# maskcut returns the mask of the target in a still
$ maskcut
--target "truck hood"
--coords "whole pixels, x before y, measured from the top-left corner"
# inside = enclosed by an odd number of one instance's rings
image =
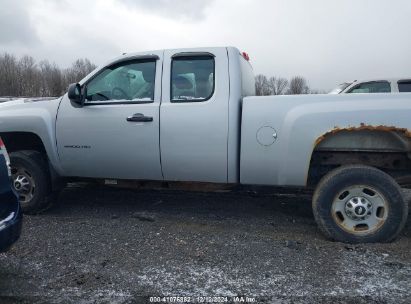
[[[49,98],[51,97],[39,97],[35,98],[10,98],[6,100],[4,98],[0,99],[0,118],[3,111],[11,110],[15,110],[35,108],[43,108],[51,110],[51,111],[56,110],[62,97],[55,98],[55,97]]]

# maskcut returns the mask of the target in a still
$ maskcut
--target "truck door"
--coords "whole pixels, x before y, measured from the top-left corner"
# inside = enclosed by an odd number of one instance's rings
[[[199,49],[195,51],[174,50],[164,51],[163,89],[162,102],[160,110],[161,121],[160,128],[160,143],[163,175],[165,180],[174,181],[192,181],[226,183],[227,177],[228,106],[229,92],[228,56],[225,48],[207,49],[208,50]]]
[[[159,112],[161,89],[162,52],[156,54],[122,59],[104,68],[81,86],[87,89],[87,98],[83,107],[79,107],[68,99],[66,94],[61,103],[57,118],[56,131],[58,151],[63,170],[69,176],[104,178],[162,180],[159,146]]]

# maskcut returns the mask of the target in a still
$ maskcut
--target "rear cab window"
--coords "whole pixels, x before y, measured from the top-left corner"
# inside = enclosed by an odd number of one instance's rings
[[[361,83],[355,86],[346,93],[390,93],[391,91],[391,86],[389,82],[387,81],[371,81],[373,82],[369,82]]]
[[[215,88],[215,63],[214,56],[210,54],[210,55],[205,54],[203,55],[180,55],[173,57],[171,71],[171,102],[179,103],[188,102],[203,102],[208,100],[213,96]]]
[[[411,79],[407,80],[402,80],[398,81],[398,86],[399,92],[411,92]]]

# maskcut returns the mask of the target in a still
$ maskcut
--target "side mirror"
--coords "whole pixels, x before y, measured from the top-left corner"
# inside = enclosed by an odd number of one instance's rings
[[[72,84],[70,84],[68,88],[68,97],[70,100],[70,101],[82,106],[84,105],[84,98],[81,92],[81,88],[80,84],[76,83]]]

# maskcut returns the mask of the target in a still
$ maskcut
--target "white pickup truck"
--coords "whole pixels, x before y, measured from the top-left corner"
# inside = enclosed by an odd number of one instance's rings
[[[411,171],[411,94],[365,94],[255,97],[254,74],[247,55],[232,47],[179,49],[127,54],[105,64],[94,71],[79,83],[71,85],[63,97],[53,100],[15,100],[0,104],[0,135],[11,155],[12,176],[24,210],[28,213],[35,213],[45,209],[51,204],[61,181],[86,178],[98,179],[110,184],[132,181],[158,183],[162,185],[239,185],[310,187],[314,189],[313,210],[317,223],[328,238],[345,242],[385,242],[393,240],[405,225],[408,213],[408,205],[402,195],[401,186],[409,186]]]
[[[402,78],[374,79],[364,80],[356,80],[352,82],[345,82],[341,84],[336,88],[332,90],[329,94],[364,93],[407,93],[411,92],[411,77],[404,77]]]

